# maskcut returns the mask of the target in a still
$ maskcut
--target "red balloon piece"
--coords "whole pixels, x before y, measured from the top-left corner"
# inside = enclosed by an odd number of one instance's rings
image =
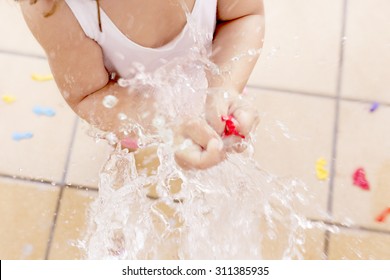
[[[222,137],[230,136],[231,135],[235,135],[240,137],[244,139],[245,137],[244,135],[240,134],[237,130],[235,123],[233,121],[234,117],[231,115],[227,116],[221,116],[221,120],[225,122],[226,122],[224,131],[222,135]]]

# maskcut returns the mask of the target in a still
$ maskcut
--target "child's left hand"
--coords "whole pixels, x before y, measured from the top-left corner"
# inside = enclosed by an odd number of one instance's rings
[[[209,124],[220,136],[224,135],[226,123],[222,118],[231,116],[238,135],[223,136],[226,148],[233,147],[233,150],[240,153],[246,149],[246,145],[239,145],[246,139],[242,139],[248,137],[250,132],[255,129],[259,122],[259,116],[257,110],[249,102],[244,99],[242,95],[233,89],[213,88],[209,88],[206,103],[206,119]]]

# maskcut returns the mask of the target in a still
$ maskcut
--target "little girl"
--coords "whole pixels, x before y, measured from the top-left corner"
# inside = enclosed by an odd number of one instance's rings
[[[265,175],[258,172],[255,165],[234,153],[224,160],[231,147],[238,152],[243,151],[244,145],[235,145],[248,137],[258,122],[257,110],[240,96],[258,57],[264,35],[263,0],[26,0],[19,1],[26,21],[32,32],[46,52],[54,78],[66,102],[82,118],[101,130],[115,133],[121,144],[100,172],[99,196],[91,208],[91,224],[86,242],[88,258],[141,258],[256,258],[260,256],[259,242],[260,214],[265,197],[262,192],[266,181]],[[159,136],[168,128],[169,141],[159,144],[156,152],[155,145],[141,145],[144,141],[142,133],[132,133],[135,129],[126,129],[129,122],[134,123],[147,133],[154,135],[154,129],[160,129]],[[168,110],[169,121],[155,121]],[[124,147],[136,152],[128,153],[119,147]],[[172,137],[174,146],[172,151],[170,144]],[[184,169],[207,169],[193,171]],[[176,162],[182,169],[176,168]]]
[[[181,167],[203,169],[216,165],[224,159],[226,151],[222,139],[226,123],[220,117],[231,115],[239,136],[230,136],[232,142],[237,142],[248,135],[258,122],[258,116],[254,107],[242,101],[240,95],[256,62],[259,51],[249,56],[241,55],[261,48],[264,33],[263,0],[98,0],[19,0],[25,20],[31,31],[46,52],[54,78],[64,98],[71,108],[82,118],[102,130],[115,133],[125,148],[137,150],[136,136],[130,137],[121,129],[123,118],[118,118],[118,114],[123,114],[146,129],[151,126],[151,117],[144,117],[143,110],[152,108],[153,101],[144,96],[141,88],[130,88],[119,86],[118,79],[131,79],[135,72],[134,63],[142,64],[145,72],[152,72],[174,58],[187,55],[189,50],[195,45],[187,21],[186,9],[194,20],[195,25],[211,35],[210,40],[212,52],[209,58],[220,70],[218,74],[207,71],[208,89],[213,93],[208,95],[206,102],[205,119],[187,119],[173,129],[177,144],[189,139],[189,144],[175,153],[175,160]],[[103,100],[108,97],[114,97],[117,104],[110,109],[103,105]]]

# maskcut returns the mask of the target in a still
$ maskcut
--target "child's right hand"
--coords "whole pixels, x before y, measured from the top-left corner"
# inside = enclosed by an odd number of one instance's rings
[[[214,129],[209,126],[205,120],[199,119],[186,121],[175,130],[175,145],[176,149],[175,154],[175,160],[179,166],[185,169],[206,169],[218,164],[219,163],[224,160],[226,155],[221,137],[216,133]]]
[[[242,95],[232,88],[209,88],[206,103],[205,113],[208,124],[216,131],[218,135],[221,135],[226,145],[225,146],[228,150],[232,150],[236,152],[243,152],[247,146],[243,139],[249,137],[250,132],[254,131],[259,122],[259,115],[257,109],[249,102],[242,97]],[[235,133],[226,134],[227,120],[229,120],[233,125]]]

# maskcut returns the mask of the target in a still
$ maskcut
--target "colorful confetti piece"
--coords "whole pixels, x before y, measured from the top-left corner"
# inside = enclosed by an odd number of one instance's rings
[[[316,162],[315,167],[316,171],[316,175],[319,180],[326,180],[328,178],[329,174],[329,173],[325,168],[326,164],[327,166],[327,161],[323,158],[319,158]]]
[[[378,108],[380,104],[377,102],[373,102],[370,108],[370,112],[372,113],[376,111]]]
[[[233,121],[234,117],[231,115],[227,116],[222,116],[221,119],[222,121],[226,122],[225,127],[225,129],[222,135],[222,137],[226,137],[228,136],[235,135],[240,137],[244,139],[245,137],[244,135],[240,134],[237,130],[236,126]]]
[[[133,150],[135,150],[139,148],[137,139],[132,138],[128,137],[129,138],[125,138],[121,140],[121,146],[125,148],[127,148]]]
[[[387,208],[380,213],[376,218],[375,220],[378,222],[385,222],[386,218],[386,217],[390,215],[390,207]]]
[[[353,184],[363,189],[364,190],[369,190],[370,188],[370,186],[368,181],[366,178],[366,174],[364,169],[362,168],[358,168],[354,173],[352,179],[353,177]]]
[[[35,106],[33,109],[33,112],[37,115],[42,116],[46,116],[51,117],[55,116],[56,112],[52,109],[48,107]]]
[[[2,99],[5,103],[9,104],[13,103],[16,99],[14,96],[10,95],[4,95],[3,94]]]
[[[34,81],[43,82],[49,81],[54,79],[52,74],[44,75],[36,74],[32,74],[31,77]]]
[[[12,138],[14,141],[18,141],[26,139],[31,139],[33,137],[33,133],[29,132],[15,132],[12,134]]]

